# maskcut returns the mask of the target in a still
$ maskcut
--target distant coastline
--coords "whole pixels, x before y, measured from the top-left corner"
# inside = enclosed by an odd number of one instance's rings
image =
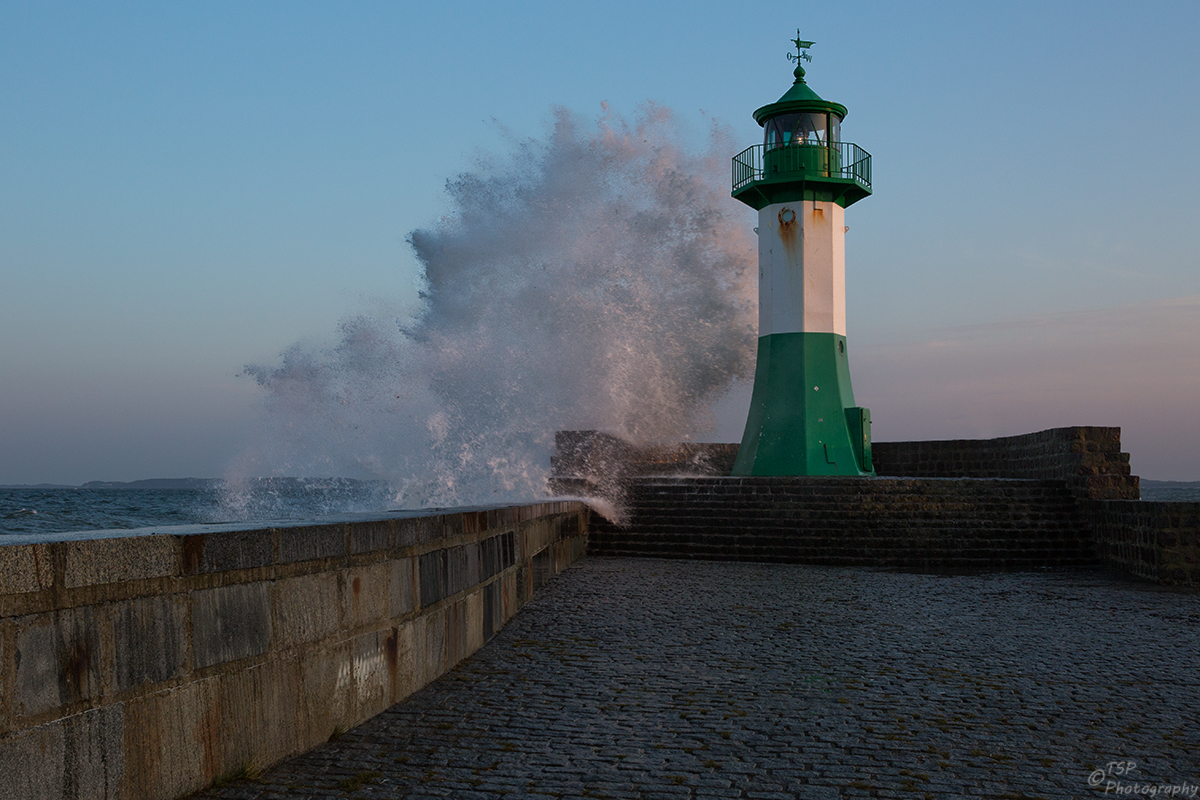
[[[224,478],[156,478],[131,481],[90,481],[78,486],[52,483],[30,484],[0,484],[0,490],[102,489],[109,490],[117,489],[194,490],[215,490],[223,488],[227,483]],[[384,484],[384,481],[345,478],[285,476],[287,477],[252,478],[249,482],[278,486],[296,486],[309,489]]]
[[[27,490],[50,489],[207,489],[219,488],[225,482],[221,479],[209,478],[154,478],[127,482],[115,481],[91,481],[78,486],[48,483],[0,485],[0,489],[18,489]]]

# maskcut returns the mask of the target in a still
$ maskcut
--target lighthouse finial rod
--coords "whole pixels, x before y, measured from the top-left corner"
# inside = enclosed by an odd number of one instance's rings
[[[816,42],[802,40],[800,37],[800,30],[797,28],[797,37],[791,40],[795,45],[797,52],[794,54],[790,52],[787,55],[788,60],[796,63],[796,67],[794,71],[796,82],[804,82],[805,71],[800,62],[805,61],[811,62],[811,55],[806,51],[813,46]]]

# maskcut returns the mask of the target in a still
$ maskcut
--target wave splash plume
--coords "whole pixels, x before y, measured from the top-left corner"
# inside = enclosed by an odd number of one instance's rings
[[[729,135],[714,125],[706,148],[688,149],[680,124],[665,107],[648,105],[629,121],[606,110],[594,123],[557,109],[544,139],[509,140],[508,153],[477,158],[474,168],[447,182],[451,210],[434,225],[411,232],[408,239],[424,269],[420,307],[351,316],[343,320],[333,346],[293,345],[275,365],[248,365],[247,370],[264,389],[267,412],[263,439],[232,466],[230,475],[334,475],[387,481],[393,491],[391,506],[451,506],[544,497],[555,430],[600,428],[637,444],[688,440],[711,427],[711,404],[753,371],[756,329],[755,246],[746,220],[728,194]]]

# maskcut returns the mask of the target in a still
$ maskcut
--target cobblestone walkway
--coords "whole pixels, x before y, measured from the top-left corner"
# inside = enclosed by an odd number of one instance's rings
[[[205,793],[207,798],[390,797],[485,798],[762,798],[1066,798],[1149,794],[1191,796],[1200,782],[1200,595],[1156,590],[1091,573],[931,576],[803,566],[589,558],[561,575],[480,652],[438,681],[341,738],[246,782]]]

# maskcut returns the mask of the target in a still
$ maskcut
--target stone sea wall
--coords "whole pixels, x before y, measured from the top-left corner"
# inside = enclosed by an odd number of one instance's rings
[[[1064,481],[1074,495],[1091,499],[1138,499],[1139,479],[1131,474],[1129,453],[1121,453],[1120,427],[1074,426],[1021,435],[980,440],[945,440],[872,443],[872,457],[878,477],[971,478],[1001,478]],[[556,453],[551,464],[559,486],[579,488],[614,498],[621,496],[628,481],[636,477],[679,475],[730,475],[739,445],[720,443],[690,443],[637,447],[599,431],[559,431],[556,436]]]
[[[874,442],[872,448],[877,477],[840,483],[828,477],[715,479],[729,475],[736,456],[737,444],[688,444],[636,447],[597,430],[558,432],[553,483],[561,492],[602,497],[617,506],[616,522],[595,518],[589,548],[592,553],[693,558],[745,558],[813,563],[858,564],[934,570],[981,568],[1013,569],[1093,563],[1165,585],[1200,589],[1200,503],[1140,502],[1139,478],[1131,474],[1129,454],[1121,452],[1120,427],[1076,426],[995,439]],[[1057,485],[1061,497],[1052,498],[1031,483]]]
[[[1139,499],[1139,477],[1131,475],[1130,454],[1121,452],[1120,427],[1076,426],[1046,430],[1023,435],[982,440],[945,440],[872,443],[872,454],[877,475],[903,477],[1044,479],[1062,480],[1076,496],[1089,499]]]
[[[390,707],[476,650],[525,604],[542,584],[585,552],[587,509],[579,502],[549,502],[519,507],[399,514],[327,524],[247,529],[219,526],[97,537],[0,546],[0,798],[170,799],[304,751]]]
[[[1098,555],[1105,563],[1118,570],[1159,584],[1200,589],[1200,502],[1095,501],[1084,505],[1084,511]]]
[[[598,518],[589,526],[589,554],[858,566],[926,572],[969,572],[1093,566],[1096,562],[1090,536],[1079,520],[1076,501],[1059,481],[968,479],[820,477],[705,477],[667,479],[648,477],[634,480],[629,493],[631,525],[621,526]]]

